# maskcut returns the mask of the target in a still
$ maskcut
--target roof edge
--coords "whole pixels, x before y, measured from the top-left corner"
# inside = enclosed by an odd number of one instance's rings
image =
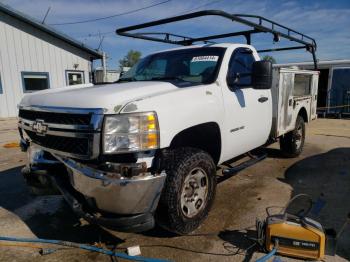
[[[37,20],[36,19],[16,10],[13,8],[0,2],[0,11],[23,22],[27,23],[36,28],[44,32],[65,42],[90,54],[91,55],[96,59],[101,59],[103,55],[102,52],[99,51],[89,47],[83,43],[61,32],[60,32],[52,27],[41,23]]]

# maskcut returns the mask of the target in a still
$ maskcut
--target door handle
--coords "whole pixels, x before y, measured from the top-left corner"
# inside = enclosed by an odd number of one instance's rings
[[[267,101],[268,99],[268,97],[261,97],[257,100],[261,103],[263,103]]]

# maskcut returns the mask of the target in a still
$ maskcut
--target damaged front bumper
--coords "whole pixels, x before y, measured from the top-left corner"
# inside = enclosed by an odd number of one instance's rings
[[[165,180],[165,173],[157,174],[154,175],[148,172],[141,173],[137,176],[133,176],[128,178],[121,175],[123,169],[129,168],[129,170],[138,169],[143,169],[137,164],[110,164],[106,166],[105,170],[96,169],[67,158],[65,159],[57,157],[68,169],[71,184],[75,190],[81,193],[88,199],[92,199],[98,209],[108,212],[120,214],[135,214],[152,212],[156,209]]]
[[[26,146],[24,149],[23,146],[21,150],[27,152],[27,158],[28,160],[26,164],[27,165],[22,168],[21,172],[26,182],[29,187],[30,192],[35,195],[45,195],[60,194],[57,188],[50,178],[48,174],[50,174],[52,170],[55,170],[62,166],[61,162],[56,159],[50,154],[34,146]],[[21,146],[26,145],[26,141],[21,141]]]
[[[74,211],[91,223],[95,223],[110,229],[121,231],[144,231],[153,228],[155,223],[154,216],[154,212],[157,206],[166,176],[164,172],[157,174],[152,174],[146,171],[142,172],[144,168],[138,164],[107,164],[102,166],[101,169],[91,167],[68,158],[55,157],[67,167],[69,179],[69,185],[60,182],[57,176],[55,178],[56,184]],[[84,211],[83,203],[87,203],[90,209],[92,208],[95,212]],[[79,197],[74,197],[74,192],[78,192],[84,199],[84,201],[79,201]],[[129,177],[121,176],[125,172],[128,174],[136,173],[137,175]]]
[[[81,163],[69,158],[65,158],[58,155],[53,155],[56,160],[46,159],[44,151],[32,148],[32,145],[28,150],[29,163],[24,174],[26,178],[38,179],[41,175],[49,179],[60,192],[71,207],[78,215],[91,223],[100,225],[113,230],[124,231],[144,231],[154,227],[154,212],[157,207],[159,200],[165,181],[165,171],[158,174],[153,174],[147,171],[146,163],[129,163],[125,164],[113,163],[107,163],[95,166]],[[58,166],[57,168],[44,170],[47,167]]]

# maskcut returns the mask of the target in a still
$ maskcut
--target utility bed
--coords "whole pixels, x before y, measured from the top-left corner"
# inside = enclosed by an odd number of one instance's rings
[[[271,136],[275,138],[283,135],[294,129],[296,118],[302,107],[306,109],[304,122],[309,122],[317,117],[316,111],[317,103],[317,92],[318,88],[319,71],[303,70],[288,68],[284,68],[274,67],[273,70],[272,95],[273,103],[273,123],[271,132]]]

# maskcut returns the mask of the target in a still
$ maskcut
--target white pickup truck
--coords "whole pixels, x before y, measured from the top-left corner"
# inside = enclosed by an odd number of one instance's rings
[[[118,83],[99,86],[58,88],[25,95],[19,106],[19,126],[22,149],[28,151],[29,161],[23,173],[29,184],[38,187],[55,186],[79,215],[89,221],[111,229],[123,231],[140,231],[152,228],[156,221],[171,231],[181,234],[186,234],[196,229],[207,215],[215,197],[217,165],[257,148],[279,140],[283,153],[293,158],[302,152],[305,136],[305,124],[316,118],[316,109],[318,72],[272,67],[270,62],[262,61],[254,47],[247,44],[212,43],[203,45],[187,46],[152,54],[144,58],[122,77]],[[150,38],[147,33],[141,37]],[[198,12],[191,14],[204,15]]]

